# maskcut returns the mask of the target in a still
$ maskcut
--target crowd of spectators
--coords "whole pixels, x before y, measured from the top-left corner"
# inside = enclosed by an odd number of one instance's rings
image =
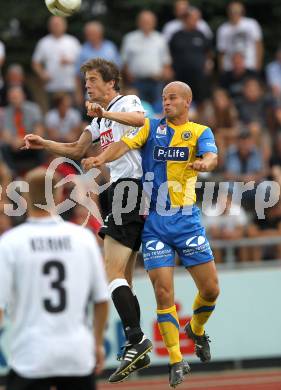
[[[31,60],[31,67],[37,79],[35,88],[27,82],[25,71],[20,64],[9,62],[9,52],[5,53],[5,44],[0,42],[0,181],[2,187],[1,206],[5,199],[4,189],[12,179],[22,177],[32,167],[50,162],[54,157],[40,151],[28,151],[20,150],[23,138],[29,132],[40,134],[57,141],[74,142],[90,119],[85,114],[84,103],[86,96],[80,66],[90,58],[101,57],[116,63],[122,69],[124,94],[134,93],[140,97],[146,110],[146,116],[162,116],[161,93],[164,84],[175,79],[188,83],[193,90],[194,98],[190,113],[190,119],[211,127],[215,134],[219,150],[219,164],[214,180],[229,182],[228,194],[224,196],[226,207],[221,215],[214,219],[210,210],[210,220],[206,219],[206,226],[211,239],[236,239],[248,237],[275,236],[281,233],[281,208],[280,201],[273,207],[267,210],[265,220],[259,220],[255,214],[256,188],[260,184],[272,179],[281,185],[281,47],[276,46],[276,56],[266,65],[264,61],[264,47],[262,29],[258,21],[248,16],[242,3],[235,1],[229,3],[225,21],[216,31],[212,31],[207,21],[202,18],[201,10],[192,6],[187,0],[177,0],[174,4],[174,18],[160,28],[156,15],[150,10],[142,10],[136,17],[136,29],[124,35],[120,48],[106,37],[106,29],[101,22],[95,20],[87,22],[84,27],[84,43],[67,33],[67,21],[57,16],[50,16],[48,23],[48,34],[37,41]],[[254,181],[254,187],[243,194],[239,218],[234,218],[230,212],[237,209],[235,194],[235,182],[246,183]],[[237,252],[237,260],[260,260],[270,252],[261,248],[240,248]],[[85,208],[77,206],[67,218],[78,222],[85,217]],[[281,258],[280,246],[268,256]],[[3,216],[1,210],[2,226],[11,226]],[[223,262],[223,251],[216,251],[217,258]],[[95,231],[98,225],[91,220],[88,224]],[[70,168],[65,167],[61,174],[66,178]],[[39,90],[45,104],[35,98]],[[105,169],[101,182],[109,180]],[[230,208],[230,198],[236,202]],[[102,208],[107,200],[101,199]],[[99,152],[98,145],[93,152]],[[271,193],[267,187],[267,197]],[[223,201],[218,197],[217,202]]]

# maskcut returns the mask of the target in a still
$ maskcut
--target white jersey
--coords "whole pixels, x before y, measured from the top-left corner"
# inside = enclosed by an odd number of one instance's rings
[[[47,217],[43,218],[31,218],[25,223],[5,233],[0,240],[0,308],[4,309],[7,305],[11,306],[12,333],[11,338],[11,354],[9,364],[17,373],[26,378],[35,378],[61,376],[82,376],[90,374],[95,364],[93,331],[90,327],[86,312],[86,308],[91,296],[96,303],[108,300],[107,284],[101,256],[95,238],[90,231],[77,225],[64,221],[59,217]]]
[[[235,52],[240,52],[244,55],[246,68],[249,69],[256,70],[257,64],[256,58],[257,56],[257,52],[256,43],[262,39],[262,31],[258,22],[254,19],[246,17],[242,17],[238,24],[234,25],[228,22],[222,24],[217,31],[217,47],[218,51],[224,53],[223,61],[223,68],[225,71],[232,70],[232,57]]]
[[[120,123],[103,118],[102,119],[94,118],[91,124],[85,128],[85,131],[90,131],[93,142],[100,141],[102,149],[108,147],[111,143],[120,141],[121,137],[127,133],[137,131],[138,129],[133,127],[121,124]],[[111,181],[114,182],[121,178],[132,178],[137,179],[142,177],[141,157],[139,150],[131,150],[115,161],[106,164],[110,170]],[[114,112],[145,112],[138,97],[134,95],[123,96],[119,95],[113,99],[108,106],[107,110]]]

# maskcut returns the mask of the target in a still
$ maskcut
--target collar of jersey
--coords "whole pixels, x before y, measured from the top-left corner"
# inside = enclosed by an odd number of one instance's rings
[[[36,223],[47,223],[45,224],[51,223],[55,223],[62,222],[63,220],[60,216],[56,215],[52,216],[40,217],[29,217],[27,220],[27,222]]]
[[[176,130],[186,130],[188,125],[189,125],[190,122],[188,121],[185,123],[181,125],[175,125],[172,123],[168,121],[167,120],[167,125],[173,129]]]
[[[107,106],[106,110],[108,110],[108,107],[112,105],[120,96],[121,98],[121,94],[119,94],[113,98],[109,103]]]

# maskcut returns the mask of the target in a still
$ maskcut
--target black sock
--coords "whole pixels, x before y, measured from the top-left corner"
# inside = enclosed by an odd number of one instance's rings
[[[136,295],[134,295],[135,303],[135,307],[137,314],[139,322],[140,324],[141,312],[140,307],[138,299]]]
[[[113,302],[122,322],[127,337],[130,343],[134,344],[140,342],[143,336],[143,333],[140,327],[140,324],[136,307],[136,300],[131,290],[128,286],[123,285],[116,288],[112,293],[112,298]]]

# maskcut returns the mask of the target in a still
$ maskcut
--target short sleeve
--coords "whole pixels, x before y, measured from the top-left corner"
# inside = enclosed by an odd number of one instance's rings
[[[34,51],[32,58],[33,61],[38,62],[43,62],[44,60],[44,41],[40,40],[37,44]]]
[[[144,126],[140,128],[135,128],[131,130],[122,137],[121,140],[131,149],[137,149],[142,147],[146,142],[148,138],[149,134],[150,126],[150,122],[148,118],[147,119],[146,117]]]
[[[252,36],[254,40],[258,41],[262,39],[262,30],[259,24],[256,20],[252,19],[251,22],[251,30]]]
[[[162,60],[162,64],[165,65],[170,65],[172,61],[171,62],[171,58],[169,48],[167,43],[164,38],[161,37],[160,54]]]
[[[125,35],[125,38],[124,36],[121,48],[121,60],[123,65],[129,62],[129,54],[130,40],[128,36],[129,35]]]
[[[210,128],[206,128],[201,134],[198,139],[197,142],[197,156],[201,156],[206,153],[210,152],[215,153],[217,153],[217,147],[215,143],[215,139],[213,133]]]
[[[121,111],[126,112],[145,112],[145,111],[139,98],[135,95],[127,95],[123,101],[124,101],[122,107],[121,106]]]
[[[226,40],[227,32],[225,26],[222,26],[218,28],[217,35],[217,50],[220,52],[225,52],[227,49],[227,38]]]
[[[3,236],[0,241],[0,287],[1,285],[0,292],[0,309],[4,309],[10,302],[12,297],[13,275],[13,264],[11,251],[10,246]]]
[[[32,109],[33,119],[34,123],[37,124],[43,122],[43,118],[40,108],[36,104],[32,104],[31,109]]]
[[[0,41],[0,59],[6,58],[5,57],[5,48],[4,44]]]
[[[97,119],[94,119],[91,123],[91,124],[87,126],[84,130],[85,131],[89,131],[92,137],[92,142],[98,142],[100,139],[100,135],[99,124],[97,123]]]

